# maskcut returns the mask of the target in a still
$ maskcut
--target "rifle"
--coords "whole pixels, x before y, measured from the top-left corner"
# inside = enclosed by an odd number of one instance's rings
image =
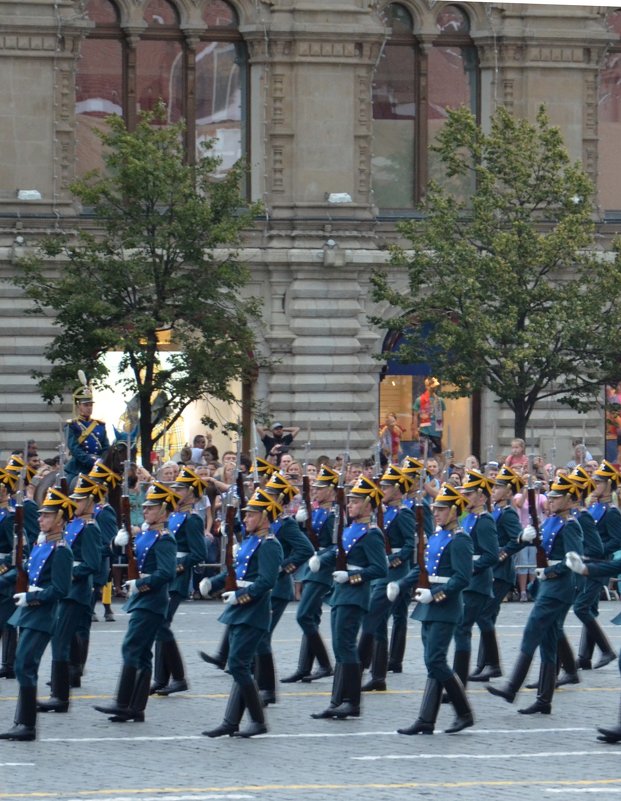
[[[302,494],[303,502],[306,508],[307,518],[305,524],[305,532],[313,547],[317,551],[320,547],[319,539],[313,528],[312,521],[312,510],[310,486],[310,479],[307,473],[308,458],[310,453],[311,443],[310,439],[311,435],[311,428],[309,423],[308,430],[308,436],[304,451],[303,462]]]
[[[129,470],[130,464],[129,453],[124,463],[123,480],[123,493],[121,499],[121,508],[122,530],[124,529],[128,536],[128,543],[125,549],[128,566],[128,580],[134,580],[139,578],[140,576],[133,546],[131,519],[131,513],[129,493]]]
[[[527,485],[527,494],[531,523],[536,530],[537,536],[533,543],[536,548],[536,568],[544,568],[548,566],[548,560],[541,540],[538,515],[536,489],[533,481],[532,466],[532,456],[530,459],[528,484]]]
[[[387,533],[384,529],[384,522],[383,505],[380,499],[375,512],[375,519],[376,525],[384,535],[385,549],[387,555],[390,555],[391,551],[391,545]],[[375,472],[374,479],[378,485],[381,480],[382,471],[381,464],[381,441],[377,441],[375,448]]]
[[[427,571],[425,558],[426,542],[423,498],[428,458],[428,440],[425,438],[424,447],[424,459],[423,466],[420,471],[419,482],[419,488],[416,495],[416,512],[415,510],[417,533],[417,552],[416,559],[419,570],[419,576],[417,584],[417,588],[430,588],[429,576]]]
[[[227,502],[225,518],[226,538],[225,557],[226,575],[224,591],[234,591],[238,589],[234,561],[233,546],[235,538],[234,530],[235,526],[236,508],[234,486],[227,491]]]
[[[451,463],[454,456],[453,452],[451,448],[451,437],[450,426],[447,426],[447,447],[443,454],[445,461],[441,479],[443,483],[449,478]]]
[[[16,503],[14,517],[14,529],[13,564],[16,568],[17,574],[15,586],[15,592],[20,593],[27,592],[29,584],[28,573],[23,567],[24,555],[24,510],[23,506],[24,500],[24,474],[26,470],[27,458],[27,451],[25,448],[24,453],[24,468],[20,473],[18,490],[16,494]]]
[[[240,510],[245,507],[245,495],[243,475],[241,468],[241,421],[238,419],[238,435],[236,455],[236,476],[235,483],[237,495],[239,500]],[[244,513],[240,511],[242,516]]]
[[[258,455],[258,439],[255,419],[253,417],[252,422],[252,441],[253,463],[253,479],[254,489],[258,488],[260,484],[257,459]]]
[[[343,535],[345,526],[346,514],[345,479],[349,461],[350,425],[348,423],[347,443],[346,450],[343,456],[343,462],[336,493],[337,516],[336,517],[336,538],[337,552],[335,568],[338,571],[347,571],[347,556],[343,544]]]
[[[67,429],[61,422],[60,429],[61,441],[58,446],[59,460],[57,483],[63,494],[67,495],[69,490],[68,483],[65,472],[66,450],[66,445]]]

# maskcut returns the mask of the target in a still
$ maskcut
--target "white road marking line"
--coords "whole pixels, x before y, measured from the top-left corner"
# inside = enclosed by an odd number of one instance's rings
[[[536,758],[598,756],[601,755],[611,756],[611,749],[599,751],[544,752],[522,753],[478,754],[449,754],[447,753],[437,754],[375,755],[352,757],[349,758],[355,761],[405,760],[417,760],[436,759],[459,760],[464,759],[487,760],[501,759],[506,761],[509,758],[515,759],[520,758],[527,758],[532,759]]]
[[[155,796],[139,796],[140,801],[208,801],[212,799],[216,799],[232,801],[246,801],[255,797],[251,795],[239,794],[231,794],[200,793],[190,795],[186,794],[180,795],[163,794]],[[103,796],[97,795],[98,801],[135,801],[136,795],[112,796]],[[91,797],[72,797],[63,800],[66,801],[91,801]]]
[[[204,740],[204,735],[195,735],[142,736],[110,737],[54,738],[41,738],[42,742],[76,743],[81,742],[126,742],[130,741],[145,742],[180,741]],[[289,733],[258,735],[262,739],[298,739],[360,737],[399,736],[395,730],[387,731],[361,731]],[[495,730],[479,730],[465,731],[461,734],[471,735],[482,734],[494,734],[529,735],[536,733],[589,732],[594,730],[589,727],[561,727],[556,728],[503,729]]]
[[[550,793],[561,793],[565,794],[574,793],[595,793],[600,794],[609,793],[621,793],[621,788],[611,788],[593,787],[589,788],[585,787],[577,788],[544,788],[543,792]]]
[[[0,767],[23,767],[27,766],[30,767],[35,765],[35,763],[12,762],[0,762]]]

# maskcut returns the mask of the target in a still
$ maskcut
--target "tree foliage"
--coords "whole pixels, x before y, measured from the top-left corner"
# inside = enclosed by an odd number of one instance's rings
[[[515,413],[515,436],[524,436],[527,422],[538,401],[549,398],[585,411],[617,363],[620,322],[621,266],[617,257],[596,252],[594,232],[591,182],[579,164],[571,164],[559,130],[551,125],[542,107],[534,123],[513,118],[503,107],[494,114],[488,134],[483,131],[467,109],[452,110],[434,146],[448,177],[445,184],[430,183],[421,219],[406,222],[399,228],[410,247],[392,249],[392,264],[406,268],[408,287],[404,293],[392,283],[393,273],[377,272],[373,279],[375,300],[386,303],[407,337],[398,357],[406,362],[429,362],[444,381],[454,384],[456,395],[468,395],[477,390],[489,389]],[[462,199],[455,189],[472,186]]]
[[[108,130],[100,135],[105,146],[105,173],[95,171],[73,185],[71,190],[87,209],[92,208],[96,224],[72,237],[58,234],[48,237],[34,256],[25,260],[15,281],[34,303],[33,314],[53,314],[59,331],[44,352],[52,367],[46,374],[37,374],[43,397],[50,402],[75,386],[79,367],[96,383],[105,385],[109,373],[102,358],[107,351],[122,351],[120,370],[129,369],[130,378],[124,384],[125,395],[139,398],[141,449],[145,461],[153,448],[151,402],[162,391],[168,399],[166,411],[170,426],[191,402],[207,396],[231,402],[230,382],[252,367],[253,329],[259,318],[258,301],[240,297],[250,273],[237,259],[236,249],[242,229],[250,224],[258,207],[245,208],[240,190],[245,168],[240,162],[218,181],[213,177],[220,160],[212,154],[211,142],[197,165],[188,165],[184,157],[182,124],[163,126],[165,110],[162,106],[141,116],[135,131],[129,132],[120,117],[108,117]],[[161,337],[168,330],[174,346],[166,367],[160,367]]]

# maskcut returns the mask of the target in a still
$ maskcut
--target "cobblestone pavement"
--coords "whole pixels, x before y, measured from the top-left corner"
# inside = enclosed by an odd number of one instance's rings
[[[221,722],[231,677],[200,661],[197,650],[213,650],[224,628],[216,621],[222,606],[217,602],[188,602],[177,613],[175,628],[187,665],[191,691],[166,698],[151,698],[145,723],[113,724],[91,707],[114,694],[120,662],[120,645],[128,618],[117,605],[115,623],[93,623],[89,665],[80,690],[75,690],[69,715],[39,715],[37,742],[30,743],[0,742],[0,800],[31,799],[69,801],[202,801],[206,799],[238,799],[264,801],[322,799],[337,793],[340,798],[379,801],[417,797],[463,799],[550,799],[580,795],[621,794],[621,747],[597,743],[595,725],[617,723],[620,683],[616,662],[600,670],[581,673],[583,683],[556,692],[552,716],[521,716],[516,710],[532,701],[535,691],[523,690],[513,706],[489,695],[481,685],[471,685],[469,693],[476,715],[476,727],[450,737],[441,731],[452,719],[452,708],[442,706],[436,736],[398,736],[394,730],[415,720],[425,680],[417,622],[411,621],[404,674],[389,677],[389,692],[364,694],[362,718],[349,721],[312,720],[309,714],[327,706],[331,684],[329,679],[310,685],[279,685],[279,704],[266,710],[270,734],[250,740],[226,738],[211,741],[199,733]],[[530,604],[504,604],[498,633],[506,672],[511,669]],[[275,635],[276,662],[282,676],[296,667],[300,633],[295,621],[295,604],[291,604]],[[17,683],[0,679],[0,727],[8,728],[13,718]],[[618,602],[603,603],[601,618],[615,644],[621,644],[620,630],[607,623],[621,608]],[[565,631],[575,645],[579,638],[579,623],[571,614]],[[43,661],[39,690],[44,697],[49,670],[49,651]],[[325,615],[323,626],[327,635],[330,615]]]

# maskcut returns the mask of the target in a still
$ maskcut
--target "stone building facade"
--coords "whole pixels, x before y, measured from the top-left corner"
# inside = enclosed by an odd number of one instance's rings
[[[447,104],[468,103],[484,125],[499,104],[531,120],[542,102],[563,133],[573,158],[581,159],[599,188],[599,231],[607,242],[621,225],[621,66],[621,13],[604,7],[373,0],[0,0],[0,276],[10,276],[18,259],[46,230],[73,230],[89,224],[68,190],[75,173],[98,162],[94,131],[108,112],[124,113],[130,125],[139,110],[163,95],[173,114],[188,119],[188,152],[191,159],[202,136],[218,136],[224,161],[245,152],[251,165],[249,196],[263,201],[267,215],[246,238],[244,257],[254,276],[249,291],[264,298],[264,326],[258,335],[262,353],[274,361],[271,370],[261,370],[252,392],[274,417],[304,428],[312,423],[313,451],[332,454],[342,446],[349,426],[353,455],[364,455],[377,435],[378,422],[394,400],[380,398],[381,355],[389,327],[381,331],[370,326],[369,276],[374,268],[385,263],[398,219],[412,215],[433,167],[427,146],[443,120]],[[16,446],[27,433],[51,449],[67,407],[55,411],[43,405],[29,371],[45,367],[41,351],[52,330],[52,320],[27,316],[18,292],[2,280],[0,286],[1,451]],[[457,454],[505,450],[511,435],[510,415],[485,396],[452,409]],[[584,429],[573,413],[541,407],[533,421],[537,446],[550,450],[549,420],[556,419],[559,461],[570,438]],[[601,409],[585,417],[588,442],[601,454],[604,427]]]

